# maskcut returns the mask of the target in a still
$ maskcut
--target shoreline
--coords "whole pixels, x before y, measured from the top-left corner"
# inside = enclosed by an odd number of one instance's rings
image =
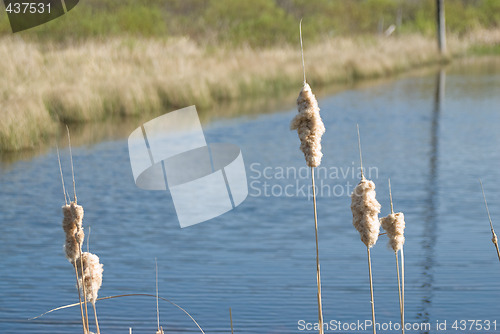
[[[1,38],[0,55],[4,61],[0,65],[0,72],[4,74],[0,84],[0,152],[27,150],[38,148],[59,133],[61,124],[92,122],[115,118],[152,117],[166,110],[195,104],[199,110],[208,110],[220,103],[262,99],[297,91],[303,79],[299,48],[287,46],[262,49],[244,48],[203,48],[186,38],[166,40],[122,37],[105,40],[92,40],[63,47],[57,45],[26,41],[13,37]],[[437,52],[436,40],[421,35],[336,37],[312,45],[304,44],[307,78],[312,87],[319,88],[331,85],[347,85],[368,79],[389,77],[419,68],[473,55],[476,49],[481,56],[489,47],[495,53],[500,43],[500,30],[477,31],[462,37],[448,36],[448,54],[444,57]]]

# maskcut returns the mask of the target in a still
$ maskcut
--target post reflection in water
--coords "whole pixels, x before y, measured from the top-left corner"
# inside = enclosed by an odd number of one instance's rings
[[[421,286],[422,292],[422,304],[416,318],[423,323],[430,323],[430,311],[433,295],[435,245],[437,238],[437,213],[438,173],[439,123],[441,111],[445,96],[445,87],[446,73],[444,69],[440,69],[436,76],[436,82],[431,119],[430,136],[429,169],[429,173],[428,182],[426,188],[428,196],[426,208],[427,208],[424,218],[424,225],[422,243],[423,254],[422,265],[422,282]],[[425,331],[421,333],[429,333]]]

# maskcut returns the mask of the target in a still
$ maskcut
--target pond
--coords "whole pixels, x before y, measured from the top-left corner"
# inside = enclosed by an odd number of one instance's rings
[[[388,183],[391,178],[394,208],[405,213],[405,299],[406,321],[412,325],[429,324],[432,328],[421,326],[410,332],[457,333],[452,323],[463,320],[491,321],[490,332],[500,331],[500,265],[491,238],[491,233],[478,179],[482,179],[494,224],[500,229],[500,189],[495,183],[500,177],[500,93],[500,61],[460,61],[447,68],[415,74],[320,96],[319,103],[326,130],[322,143],[324,156],[321,169],[317,170],[319,242],[324,320],[331,325],[371,320],[366,250],[352,224],[349,194],[359,180],[359,157],[356,127],[359,123],[365,171],[376,184],[377,197],[382,206],[381,216],[390,213]],[[158,263],[159,294],[186,309],[207,333],[230,332],[229,307],[236,333],[303,333],[301,325],[317,322],[315,247],[312,202],[308,195],[310,180],[296,133],[288,128],[296,110],[291,101],[271,113],[221,117],[202,123],[208,143],[224,142],[240,146],[246,169],[249,194],[245,201],[233,210],[200,224],[181,229],[169,191],[147,191],[136,188],[131,169],[126,135],[98,142],[84,141],[72,147],[78,200],[85,210],[84,227],[91,227],[89,247],[104,265],[103,283],[99,297],[132,293],[155,294],[155,257]],[[27,320],[48,310],[77,301],[73,268],[64,257],[61,206],[64,202],[55,148],[33,157],[0,163],[0,333],[81,333],[80,310],[76,307],[57,311],[35,320]],[[156,299],[148,297],[125,297],[97,302],[101,333],[154,333],[156,329]],[[380,324],[399,323],[399,310],[394,253],[387,246],[387,236],[381,236],[372,251],[376,319]],[[167,333],[200,332],[182,311],[160,300],[160,322]],[[68,149],[60,150],[67,188],[72,188]],[[325,332],[353,332],[331,327]]]

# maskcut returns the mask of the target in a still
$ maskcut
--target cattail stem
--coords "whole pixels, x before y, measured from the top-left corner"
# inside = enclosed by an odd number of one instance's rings
[[[97,332],[97,334],[100,334],[100,330],[98,320],[96,309],[95,303],[93,302],[91,303],[93,307],[95,321]]]
[[[78,273],[76,265],[76,261],[74,264],[76,281],[78,293],[79,302],[80,306],[81,313],[82,323],[84,334],[86,334],[88,330],[86,326],[85,318],[84,316],[82,302],[80,290],[79,285]]]
[[[231,330],[231,334],[234,334],[233,329],[232,313],[231,308],[229,308],[230,322]]]
[[[303,48],[302,29],[301,27],[302,21],[302,19],[301,18],[299,25],[300,44],[301,48],[302,66],[303,68],[303,82],[305,85],[306,81],[305,65]]]
[[[158,331],[160,331],[160,324],[159,307],[159,300],[158,295],[159,297],[158,286],[158,271],[157,260],[155,257],[155,272],[156,290],[156,300],[157,318],[157,323]]]
[[[405,316],[405,271],[404,254],[404,250],[403,252],[404,247],[402,246],[400,250],[401,256],[401,280],[402,300],[402,306],[401,304],[402,312],[402,324],[401,324],[403,332],[404,334]]]
[[[74,200],[75,204],[77,203],[76,188],[75,178],[73,161],[72,154],[71,145],[71,141],[69,128],[66,124],[67,133],[68,137],[69,148],[70,154],[70,158],[72,173],[73,184],[74,196]]]
[[[401,321],[401,325],[402,333],[404,334],[404,314],[402,290],[400,274],[399,260],[398,256],[398,252],[395,252],[397,273],[398,285],[399,301],[400,307]]]
[[[87,303],[87,296],[85,284],[85,279],[83,262],[81,249],[79,246],[79,252],[80,264],[82,275],[82,290],[83,290],[85,314],[87,328],[89,328],[88,312]]]
[[[368,261],[369,273],[370,293],[371,297],[371,301],[372,319],[373,329],[373,333],[376,334],[375,317],[374,299],[373,286],[372,271],[371,258],[370,249],[368,246],[367,249]]]
[[[394,214],[393,203],[392,197],[391,182],[389,177],[388,182],[389,190],[390,202],[391,214]]]
[[[400,277],[400,273],[398,253],[399,252],[395,251],[397,272],[398,284],[399,299],[401,319],[401,324],[402,334],[406,333],[405,332],[404,323],[404,266],[404,257],[403,248],[401,245],[401,261],[402,265],[401,272],[401,276],[403,279],[403,283]],[[388,181],[390,201],[391,214],[394,214],[392,195],[391,182],[389,177]]]
[[[314,167],[311,167],[312,182],[313,198],[314,214],[315,230],[316,252],[316,259],[317,281],[317,289],[318,313],[319,327],[320,325],[319,334],[323,334],[323,316],[322,311],[321,288],[320,266],[319,257],[318,233],[318,231],[316,200],[315,182],[314,177]]]
[[[359,124],[357,124],[357,131],[358,141],[358,145],[360,160],[361,180],[365,179],[364,174],[363,168],[362,155],[361,142],[360,137]]]
[[[59,167],[60,171],[61,180],[62,182],[62,186],[65,202],[66,206],[68,204],[66,194],[65,186],[64,181],[62,168],[61,163],[59,150],[57,144],[56,146],[57,154]]]

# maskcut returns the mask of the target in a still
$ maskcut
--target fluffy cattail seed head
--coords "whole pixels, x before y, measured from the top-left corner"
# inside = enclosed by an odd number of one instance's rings
[[[66,238],[64,246],[65,255],[68,260],[69,261],[74,264],[75,262],[79,256],[80,250],[81,249],[74,236],[66,236]]]
[[[97,300],[98,292],[102,284],[103,265],[99,263],[99,257],[93,253],[84,252],[82,253],[83,271],[83,276],[82,274],[80,266],[77,266],[79,274],[79,286],[82,287],[82,276],[85,283],[85,289],[86,297],[87,301],[93,303]],[[83,294],[83,288],[82,291]]]
[[[381,222],[382,228],[386,231],[389,238],[389,244],[395,252],[399,251],[402,248],[405,241],[404,235],[405,223],[404,218],[404,214],[400,212],[396,213],[392,213],[385,217],[381,218]]]
[[[378,217],[381,206],[376,199],[375,184],[371,181],[363,178],[354,190],[351,196],[352,201],[351,206],[353,217],[353,224],[354,226],[360,234],[362,242],[368,247],[371,248],[377,242],[380,229],[380,223]]]
[[[84,212],[83,207],[79,205],[78,205],[74,202],[73,201],[70,205],[71,211],[75,225],[80,229],[82,228],[82,223]]]
[[[78,229],[74,222],[73,212],[70,205],[65,205],[62,207],[63,217],[62,225],[65,233],[65,240],[64,249],[66,258],[73,264],[79,256],[80,248],[81,243],[78,243],[74,236],[78,233]]]
[[[66,234],[71,233],[75,233],[76,228],[73,223],[73,216],[72,214],[70,205],[65,205],[62,207],[63,217],[62,226],[64,231]]]
[[[298,113],[291,122],[290,130],[297,130],[301,143],[300,148],[304,154],[306,162],[309,167],[316,167],[320,165],[322,156],[321,147],[321,138],[325,131],[324,125],[320,116],[318,103],[308,83],[305,83],[297,99]]]

